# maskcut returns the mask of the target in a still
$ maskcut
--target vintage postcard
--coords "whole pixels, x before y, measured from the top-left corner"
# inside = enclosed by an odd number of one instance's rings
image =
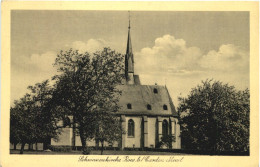
[[[1,163],[2,167],[25,166],[226,166],[258,166],[259,146],[259,39],[259,15],[258,2],[10,2],[2,2],[2,19],[1,124]]]

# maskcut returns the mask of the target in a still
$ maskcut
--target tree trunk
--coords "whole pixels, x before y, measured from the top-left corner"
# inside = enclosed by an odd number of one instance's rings
[[[101,141],[101,155],[103,155],[104,145],[104,141],[102,139]]]
[[[17,143],[13,143],[14,145],[14,150],[16,150],[16,147]]]
[[[76,127],[75,118],[73,115],[73,123],[72,121],[73,133],[72,142],[73,150],[76,150]]]
[[[46,138],[43,144],[44,150],[50,149],[51,142],[51,138]]]
[[[31,142],[28,146],[28,150],[33,150],[33,144]]]
[[[82,145],[82,148],[83,154],[86,150],[86,138],[85,138],[83,129],[80,128],[79,131],[81,141]]]
[[[94,141],[96,142],[95,145],[96,148],[94,149],[98,150],[99,148],[99,140]]]
[[[38,151],[38,146],[37,141],[35,147],[36,145],[36,151]]]
[[[25,143],[22,143],[20,151],[20,154],[23,154]]]

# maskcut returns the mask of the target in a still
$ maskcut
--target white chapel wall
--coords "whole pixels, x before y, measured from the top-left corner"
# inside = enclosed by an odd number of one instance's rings
[[[126,134],[125,147],[133,148],[133,144],[135,148],[140,148],[141,132],[141,125],[142,117],[136,117],[138,116],[134,117],[135,116],[131,117],[130,117],[126,116]],[[135,125],[135,136],[133,137],[128,137],[127,130],[128,132],[128,120],[129,120],[132,119],[134,121]]]
[[[156,144],[155,142],[156,138],[156,117],[148,117],[148,147],[152,148],[151,147],[155,148]]]
[[[63,128],[61,134],[59,135],[59,139],[60,140],[56,141],[52,138],[51,141],[51,145],[56,146],[71,146],[72,142],[72,138],[73,134],[72,136],[73,131],[72,128]]]

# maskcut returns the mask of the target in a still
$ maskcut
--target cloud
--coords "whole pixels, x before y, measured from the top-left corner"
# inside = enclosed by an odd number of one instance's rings
[[[54,52],[50,51],[42,54],[32,54],[28,62],[28,66],[29,65],[35,66],[39,70],[45,72],[49,72],[54,68],[53,65],[54,61],[55,63],[56,55],[58,55]]]
[[[174,72],[178,73],[178,71],[186,71],[199,70],[198,65],[196,60],[200,58],[202,56],[200,48],[194,47],[187,47],[185,40],[181,39],[177,39],[173,36],[169,35],[164,35],[164,36],[156,39],[155,41],[155,45],[151,48],[145,48],[141,49],[141,51],[136,53],[136,68],[141,71],[139,71],[140,73],[153,72]]]
[[[225,45],[221,45],[218,51],[212,50],[210,51],[199,60],[199,63],[201,66],[203,68],[215,71],[236,71],[234,70],[245,72],[249,71],[249,54],[245,51],[238,47],[232,44],[229,44]]]
[[[140,75],[142,84],[153,84],[166,85],[176,106],[178,105],[178,96],[187,96],[192,88],[201,83],[202,80],[211,79],[222,81],[224,83],[228,83],[241,90],[242,89],[249,88],[249,53],[239,47],[232,44],[224,44],[220,46],[218,50],[211,50],[206,53],[202,53],[201,49],[197,47],[189,47],[184,39],[177,39],[173,36],[169,35],[165,35],[156,39],[153,46],[144,48],[134,54],[135,58],[135,72]]]
[[[75,49],[79,50],[80,53],[87,52],[88,52],[92,53],[102,49],[108,44],[105,40],[101,39],[90,39],[86,42],[80,41],[74,41],[72,44],[72,48]]]
[[[220,46],[218,50],[211,50],[206,53],[202,53],[201,49],[197,47],[189,47],[184,39],[177,39],[171,35],[165,35],[156,39],[153,46],[144,48],[134,54],[135,60],[135,73],[140,75],[142,84],[151,84],[158,83],[160,86],[166,84],[170,92],[175,104],[178,104],[177,97],[181,94],[185,96],[189,93],[190,89],[198,84],[203,80],[212,78],[218,80],[234,85],[240,89],[243,89],[249,86],[249,53],[237,46],[230,44],[224,44]],[[12,55],[11,76],[11,104],[15,100],[23,96],[27,90],[27,86],[40,82],[46,79],[50,79],[56,72],[56,70],[53,66],[57,53],[53,51],[49,51],[39,54],[40,53],[31,54],[30,56]],[[90,39],[86,42],[80,41],[76,41],[72,42],[66,47],[70,48],[77,49],[81,52],[95,52],[112,43],[101,39]]]
[[[54,63],[56,57],[56,53],[51,51],[41,54],[33,54],[29,56],[19,56],[13,57],[11,69],[11,103],[15,100],[17,100],[23,96],[27,92],[28,92],[27,88],[29,85],[33,85],[44,80],[49,79],[56,73],[56,69],[54,68],[52,64]]]
[[[12,59],[11,88],[11,102],[20,98],[27,92],[27,88],[29,85],[33,85],[44,80],[49,79],[57,73],[56,67],[53,67],[57,54],[57,52],[52,51],[48,51],[42,54],[34,53],[29,56],[22,55],[16,56],[18,55],[12,55]],[[91,53],[100,50],[108,44],[105,40],[101,39],[90,39],[86,42],[80,41],[75,41],[65,47],[76,49],[81,53],[87,51]]]
[[[249,66],[249,55],[247,52],[236,46],[231,44],[227,44],[221,45],[218,51],[212,50],[205,54],[203,54],[200,48],[196,47],[188,47],[185,40],[181,39],[177,39],[173,36],[169,35],[163,35],[165,36],[156,39],[153,47],[149,48],[144,48],[139,52],[135,53],[136,60],[135,62],[137,71],[142,74],[147,73],[155,73],[162,72],[187,75],[197,73],[202,73],[206,71],[232,71],[236,70],[243,71],[247,71]]]

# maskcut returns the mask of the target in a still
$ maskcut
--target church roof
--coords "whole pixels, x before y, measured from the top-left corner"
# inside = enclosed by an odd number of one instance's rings
[[[118,89],[122,91],[122,95],[120,96],[119,105],[121,107],[117,114],[134,115],[139,115],[160,116],[178,116],[170,96],[166,87],[165,86],[153,85],[138,85],[134,84],[132,85],[120,85],[119,84]],[[149,110],[147,105],[151,105],[151,110]],[[128,108],[130,103],[130,109]]]

